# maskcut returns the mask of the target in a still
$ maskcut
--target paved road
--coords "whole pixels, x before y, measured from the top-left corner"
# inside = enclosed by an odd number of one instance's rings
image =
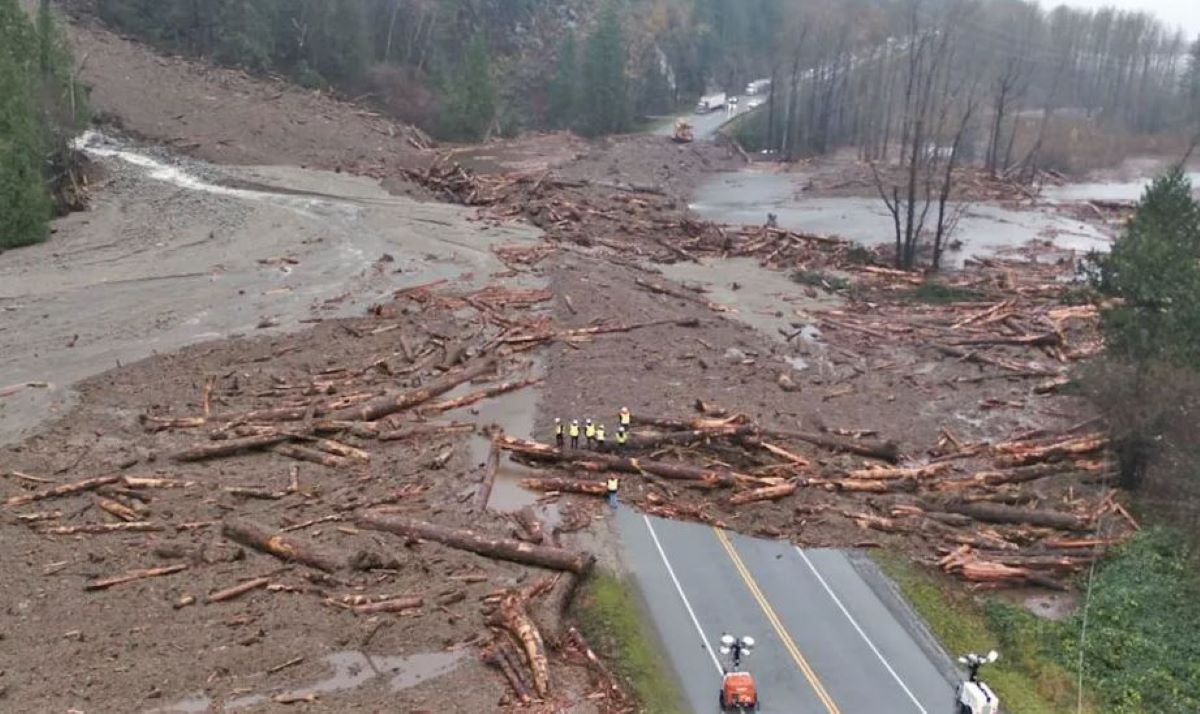
[[[712,644],[723,632],[755,638],[758,645],[746,664],[758,683],[763,712],[783,714],[855,714],[873,712],[892,714],[941,714],[952,709],[953,689],[943,673],[945,658],[931,657],[874,591],[844,552],[829,550],[800,550],[784,542],[754,539],[705,526],[646,517],[624,506],[617,514],[617,525],[629,565],[642,591],[652,618],[694,712],[716,712],[722,663]]]
[[[711,139],[722,126],[739,114],[747,111],[749,97],[739,97],[739,102],[736,110],[732,112],[725,108],[703,114],[688,113],[679,115],[692,125],[695,141]],[[653,133],[657,135],[668,136],[673,132],[674,119],[662,123]]]

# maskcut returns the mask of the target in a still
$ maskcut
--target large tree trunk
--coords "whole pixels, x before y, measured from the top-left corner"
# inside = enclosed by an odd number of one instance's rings
[[[467,382],[491,371],[496,367],[497,362],[496,358],[486,358],[458,372],[452,372],[422,387],[405,392],[391,393],[371,400],[363,404],[343,409],[333,413],[330,418],[337,420],[373,421],[415,406],[451,390],[460,384]]]
[[[714,486],[732,486],[736,480],[736,474],[728,470],[703,468],[688,465],[653,461],[596,452],[580,451],[561,452],[551,445],[502,436],[496,442],[501,448],[528,456],[536,460],[571,464],[578,468],[592,472],[613,471],[634,474],[648,473],[668,479],[695,481]]]
[[[564,570],[583,575],[589,572],[594,562],[594,555],[548,546],[539,546],[513,539],[492,537],[470,530],[452,528],[406,518],[367,511],[357,516],[355,522],[362,527],[394,533],[406,537],[430,540],[455,548],[472,552],[489,557],[556,570]]]
[[[930,504],[927,510],[948,512],[964,515],[979,521],[1004,524],[1025,524],[1052,528],[1061,530],[1082,531],[1091,529],[1093,524],[1091,519],[1073,514],[1047,510],[1027,509],[999,504],[950,502],[945,504]]]
[[[293,438],[291,434],[274,432],[265,434],[208,443],[197,444],[177,452],[170,457],[174,460],[180,462],[191,462],[233,455],[239,452],[264,448],[285,442]]]
[[[336,555],[326,552],[311,544],[291,536],[272,532],[264,527],[250,522],[238,520],[227,520],[222,527],[222,534],[231,540],[269,554],[288,562],[297,562],[327,572],[335,572],[345,566],[345,561]]]

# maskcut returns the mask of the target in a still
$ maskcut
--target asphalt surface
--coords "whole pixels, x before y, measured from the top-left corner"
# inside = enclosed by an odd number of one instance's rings
[[[696,113],[682,114],[677,117],[686,119],[693,127],[694,139],[698,141],[711,139],[723,125],[738,115],[748,110],[748,101],[751,97],[741,96],[735,110],[730,111],[730,105],[718,110],[701,114]],[[656,129],[653,133],[657,135],[668,136],[673,133],[674,118]]]
[[[615,516],[627,563],[643,594],[651,617],[693,712],[717,712],[723,660],[715,645],[722,633],[755,638],[757,646],[743,665],[756,679],[763,712],[785,714],[856,714],[863,712],[938,714],[952,710],[953,686],[943,675],[948,661],[919,636],[920,626],[887,606],[845,552],[823,549],[802,551],[785,542],[754,539],[702,525],[651,518],[623,506]]]

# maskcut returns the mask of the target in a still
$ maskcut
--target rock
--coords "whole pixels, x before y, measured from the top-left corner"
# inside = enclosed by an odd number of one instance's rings
[[[747,354],[743,351],[735,347],[729,347],[724,354],[724,358],[731,363],[741,363],[747,359]]]
[[[785,372],[781,372],[777,379],[777,384],[784,392],[792,392],[799,391],[800,387],[796,384],[789,374]]]

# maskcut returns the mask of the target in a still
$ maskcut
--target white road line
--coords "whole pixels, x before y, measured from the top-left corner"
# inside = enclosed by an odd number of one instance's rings
[[[719,674],[725,674],[716,656],[708,644],[707,638],[681,585],[654,529],[647,515],[643,514],[643,519],[646,526],[670,577],[695,627],[704,648],[708,653]]]
[[[921,714],[929,714],[926,710],[873,643],[834,592],[801,548],[793,546],[797,552],[831,598],[872,651],[912,702]]]

